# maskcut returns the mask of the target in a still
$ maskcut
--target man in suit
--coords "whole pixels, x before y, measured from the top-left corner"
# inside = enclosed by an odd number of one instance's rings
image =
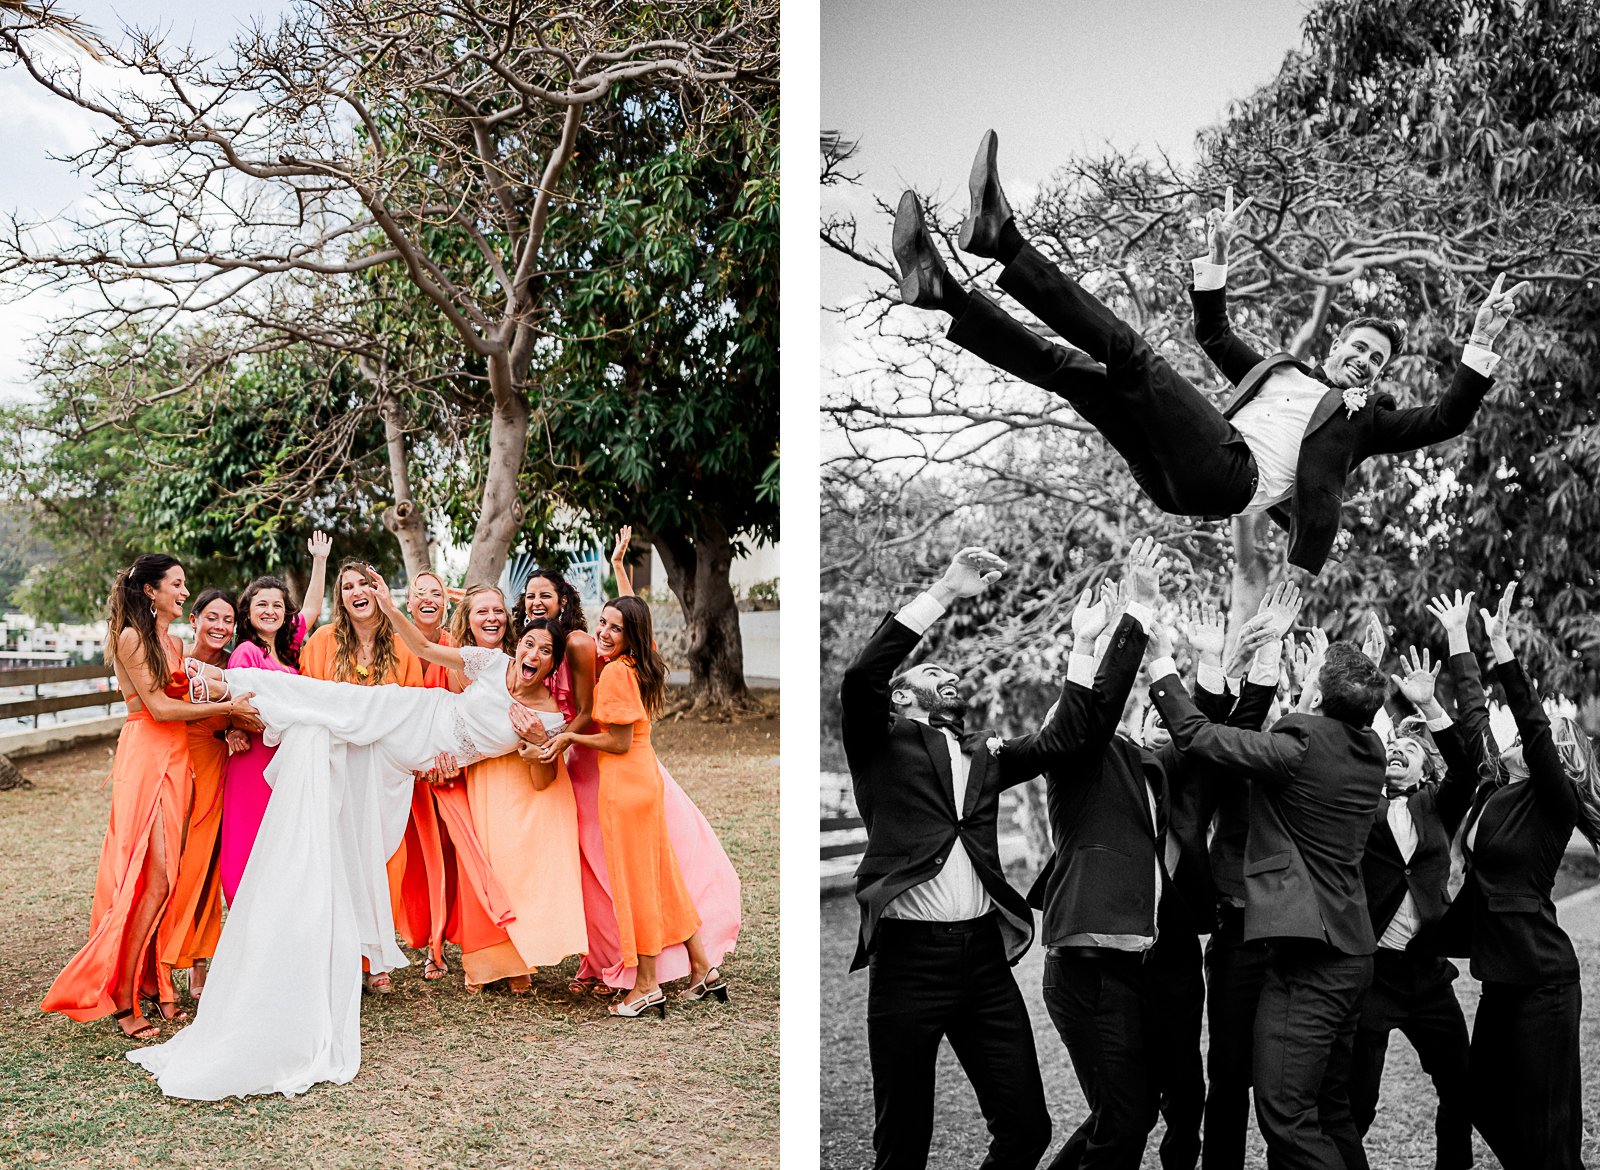
[[[887,616],[845,674],[841,689],[843,739],[859,810],[868,831],[867,849],[855,876],[862,923],[852,971],[869,964],[868,1034],[876,1114],[874,1142],[878,1170],[925,1167],[932,1135],[935,1065],[940,1039],[947,1036],[970,1079],[992,1136],[983,1168],[1032,1170],[1048,1145],[1051,1127],[1026,1008],[1010,969],[1033,940],[1032,912],[1004,878],[998,844],[999,793],[1040,773],[1046,760],[1066,750],[1083,704],[1067,693],[1041,732],[1002,742],[990,732],[965,733],[959,674],[932,662],[899,669],[924,632],[956,599],[975,597],[1000,576],[1005,563],[979,548],[958,553],[941,579],[897,613]]]
[[[1362,882],[1360,859],[1383,784],[1384,751],[1370,724],[1385,697],[1384,677],[1356,646],[1344,642],[1331,645],[1318,672],[1308,714],[1289,715],[1265,733],[1213,724],[1201,714],[1178,681],[1169,645],[1155,640],[1150,693],[1181,750],[1212,766],[1229,768],[1250,779],[1250,825],[1245,858],[1245,939],[1269,942],[1268,970],[1257,1010],[1253,1066],[1258,1120],[1274,1170],[1304,1167],[1319,1170],[1366,1170],[1367,1162],[1349,1107],[1347,1082],[1360,995],[1371,980],[1374,940]]]
[[[1438,1094],[1435,1170],[1464,1170],[1472,1165],[1468,1030],[1453,985],[1458,969],[1428,946],[1429,936],[1444,918],[1452,838],[1470,804],[1477,777],[1446,773],[1435,749],[1421,735],[1403,730],[1386,745],[1384,790],[1361,863],[1373,932],[1377,937],[1373,981],[1362,1000],[1352,1059],[1350,1102],[1356,1125],[1364,1137],[1375,1118],[1390,1031],[1399,1029],[1413,1045]],[[1439,669],[1413,649],[1404,676],[1394,676],[1401,693],[1418,708],[1429,729],[1443,734],[1453,723],[1433,694]]]
[[[1315,574],[1325,562],[1337,537],[1346,477],[1359,463],[1376,454],[1414,450],[1463,434],[1492,382],[1493,346],[1527,284],[1503,291],[1500,277],[1481,307],[1450,389],[1432,406],[1403,409],[1372,388],[1403,336],[1397,325],[1363,316],[1346,324],[1318,371],[1285,352],[1262,357],[1230,330],[1222,291],[1229,241],[1248,202],[1210,216],[1211,256],[1195,263],[1196,334],[1209,358],[1237,389],[1222,412],[1153,350],[1142,336],[1022,239],[998,180],[994,131],[981,142],[969,182],[972,207],[959,236],[963,250],[1004,263],[998,284],[1077,350],[1068,350],[1038,337],[982,294],[961,289],[939,257],[913,192],[901,196],[893,240],[903,300],[918,307],[942,309],[954,318],[948,337],[984,360],[1067,399],[1126,460],[1135,478],[1157,506],[1173,514],[1217,518],[1266,512],[1290,533],[1290,563]]]

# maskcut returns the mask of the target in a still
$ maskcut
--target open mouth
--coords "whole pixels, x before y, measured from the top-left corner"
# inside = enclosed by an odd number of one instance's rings
[[[370,599],[364,596],[360,596],[351,599],[349,603],[349,608],[354,612],[363,613],[370,609],[371,605]]]
[[[940,687],[937,692],[940,697],[947,700],[959,700],[959,692],[955,685],[951,684],[947,684]]]
[[[430,620],[438,616],[440,612],[440,607],[430,604],[425,603],[418,606],[418,615],[423,618]]]
[[[537,670],[530,662],[524,661],[520,664],[520,671],[522,680],[529,683],[533,682],[537,677]]]
[[[481,628],[484,634],[493,639],[497,639],[503,631],[505,627],[500,621],[489,621],[482,624]]]

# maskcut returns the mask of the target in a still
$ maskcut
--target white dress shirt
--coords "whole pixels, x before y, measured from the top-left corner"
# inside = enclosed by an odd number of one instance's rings
[[[1420,921],[1414,898],[1408,887],[1402,901],[1377,943],[1380,949],[1403,951],[1415,935]],[[1409,794],[1389,800],[1387,814],[1387,821],[1403,859],[1408,865],[1419,843],[1419,835],[1409,808]]]
[[[1258,470],[1257,490],[1242,515],[1264,512],[1292,495],[1300,451],[1307,425],[1329,387],[1294,367],[1286,365],[1274,368],[1257,394],[1234,414],[1231,420],[1253,454]],[[1214,291],[1224,287],[1229,266],[1198,257],[1193,262],[1193,286],[1196,291]],[[1501,359],[1491,350],[1469,344],[1463,347],[1461,363],[1488,378]]]
[[[993,904],[976,873],[958,833],[937,874],[924,882],[904,891],[891,901],[883,912],[884,917],[916,921],[949,922],[977,918],[989,912]],[[931,594],[924,592],[897,613],[895,620],[920,635],[946,611]],[[963,808],[969,779],[971,760],[962,750],[958,739],[948,728],[940,728],[949,752],[955,804],[958,816]],[[928,726],[927,715],[906,716]]]

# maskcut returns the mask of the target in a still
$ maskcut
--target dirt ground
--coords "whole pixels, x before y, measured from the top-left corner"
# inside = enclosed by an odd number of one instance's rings
[[[436,1168],[630,1167],[648,1165],[775,1167],[778,1163],[779,1084],[778,873],[778,721],[775,715],[738,724],[668,723],[656,728],[656,746],[666,764],[716,828],[743,881],[743,927],[737,951],[724,964],[733,1002],[669,1008],[666,1020],[610,1021],[601,1002],[577,998],[565,989],[574,961],[536,974],[534,996],[465,995],[459,974],[425,985],[418,964],[395,975],[396,994],[364,999],[361,1074],[348,1086],[319,1086],[300,1097],[206,1103],[166,1100],[142,1070],[122,1057],[132,1047],[109,1021],[79,1024],[37,1009],[54,976],[86,938],[95,867],[107,821],[109,744],[22,762],[35,789],[0,792],[0,903],[8,907],[0,984],[0,1162],[2,1166]],[[286,1002],[269,1009],[291,1015],[297,1006]]]

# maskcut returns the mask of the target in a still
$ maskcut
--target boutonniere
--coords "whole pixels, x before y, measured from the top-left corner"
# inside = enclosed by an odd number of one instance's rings
[[[1370,387],[1348,387],[1343,390],[1342,399],[1347,411],[1347,417],[1352,417],[1367,404],[1370,393]]]
[[[996,736],[991,736],[985,742],[985,746],[991,756],[997,758],[1001,751],[1003,744],[1003,740]]]

